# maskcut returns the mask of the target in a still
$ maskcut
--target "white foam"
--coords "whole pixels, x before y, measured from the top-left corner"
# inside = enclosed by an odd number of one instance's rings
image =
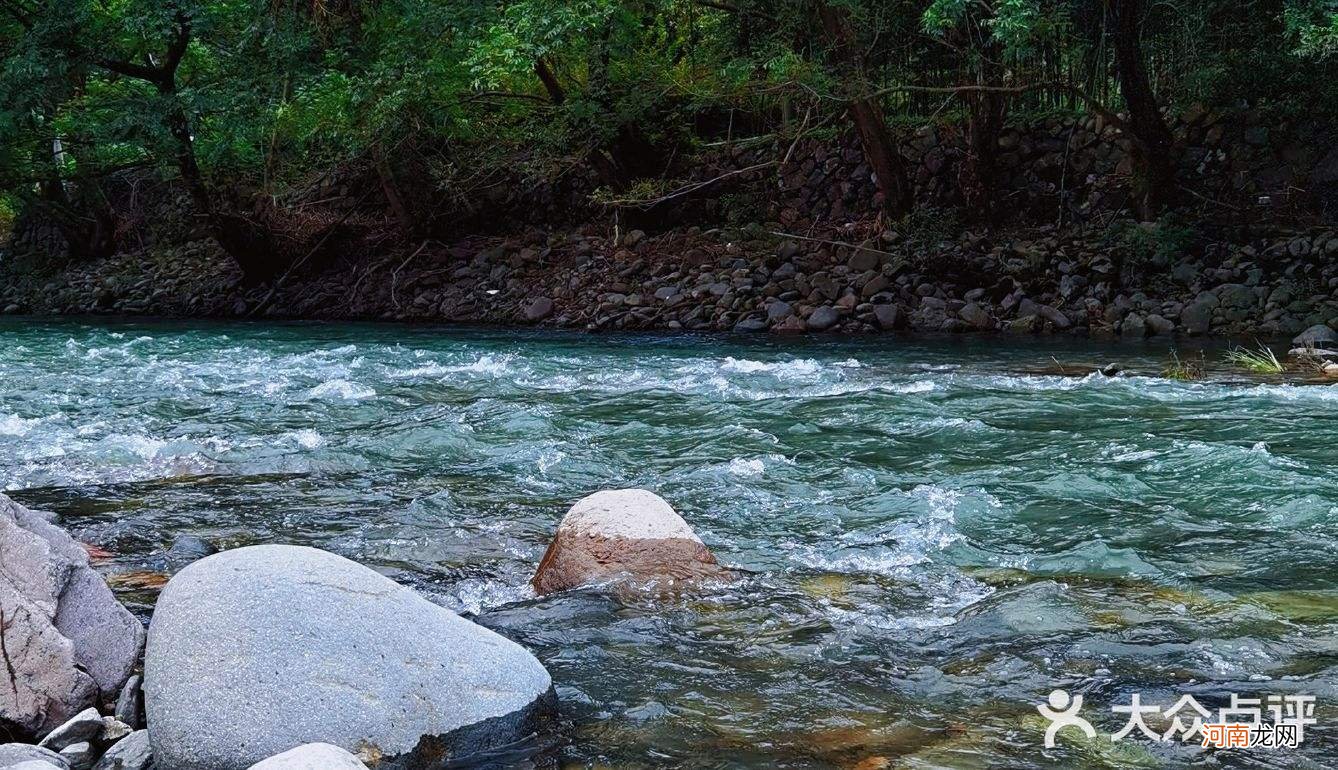
[[[487,610],[533,598],[535,593],[529,584],[514,585],[495,580],[471,578],[459,582],[446,593],[439,597],[439,603],[458,614],[477,615]]]
[[[765,466],[761,459],[750,459],[746,460],[737,458],[730,461],[729,466],[729,472],[734,475],[744,477],[748,477],[761,476],[765,470]]]
[[[301,447],[305,449],[312,450],[317,449],[325,445],[326,441],[320,433],[311,429],[301,429],[285,434],[285,437],[295,442]]]
[[[27,436],[41,420],[34,418],[24,418],[12,415],[0,416],[0,435],[19,437]]]
[[[307,397],[330,400],[342,400],[353,401],[366,399],[375,396],[375,392],[372,388],[343,379],[335,379],[323,383],[307,391]]]
[[[773,453],[755,458],[736,458],[731,460],[728,465],[728,472],[733,475],[746,478],[762,476],[768,468],[776,465],[793,466],[795,461],[783,455]]]
[[[151,460],[156,458],[161,450],[166,446],[167,442],[164,440],[145,435],[113,433],[105,437],[102,443],[112,448],[120,449],[138,456],[145,460]]]
[[[924,393],[934,391],[937,386],[932,380],[917,380],[907,383],[887,386],[887,389],[891,392],[903,394],[909,394]]]
[[[720,369],[727,372],[746,374],[766,373],[781,377],[811,376],[821,371],[823,367],[818,361],[811,359],[796,359],[788,361],[772,362],[759,361],[748,359],[738,359],[731,357],[726,357],[720,365]]]
[[[517,357],[513,354],[484,354],[472,362],[461,365],[446,367],[447,372],[455,372],[488,375],[494,377],[500,377],[512,374],[516,369],[515,364]]]

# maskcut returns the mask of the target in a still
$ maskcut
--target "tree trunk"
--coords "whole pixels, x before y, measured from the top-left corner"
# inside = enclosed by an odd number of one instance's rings
[[[968,217],[991,224],[996,221],[997,164],[999,136],[1003,128],[1009,102],[1003,94],[995,91],[963,92],[962,99],[967,109],[966,155],[958,170],[958,185]],[[993,36],[989,27],[990,17],[970,12],[963,24],[954,31],[952,39],[955,46],[967,52],[963,86],[1000,87],[1005,77],[1002,46]]]
[[[564,90],[551,68],[542,57],[535,60],[534,68],[536,73],[542,83],[551,102],[555,105],[562,105],[566,98]]]
[[[913,206],[912,190],[905,163],[887,127],[881,107],[875,99],[857,95],[847,105],[860,138],[864,154],[875,176],[878,187],[882,195],[882,209],[889,219],[900,219],[910,212]],[[867,85],[862,58],[856,49],[855,38],[847,8],[830,6],[823,2],[818,9],[825,33],[833,50],[838,69],[847,81],[853,83],[855,89],[865,89]]]
[[[601,183],[613,190],[619,190],[625,187],[624,178],[616,161],[601,148],[594,148],[587,153],[587,160],[594,169]],[[544,59],[540,58],[535,61],[534,68],[552,104],[561,106],[566,100],[565,91],[552,69]]]
[[[411,240],[419,230],[416,219],[400,192],[398,181],[391,165],[383,150],[378,147],[375,151],[375,168],[383,193],[392,212],[400,224],[403,235]]]
[[[997,185],[996,173],[999,137],[1002,127],[1007,103],[999,93],[969,93],[965,98],[968,111],[967,138],[967,155],[959,173],[959,186],[969,216],[987,222],[993,222],[995,217],[995,196]]]
[[[613,109],[609,92],[608,76],[612,55],[610,49],[613,29],[611,20],[605,24],[591,49],[588,62],[588,91],[591,98],[606,115],[612,113]],[[601,183],[617,193],[626,189],[630,186],[629,174],[619,155],[617,135],[608,145],[595,147],[588,153],[588,159],[596,171]]]
[[[68,257],[77,260],[97,259],[108,256],[115,252],[114,219],[95,178],[89,178],[76,185],[67,182],[62,175],[64,149],[59,140],[51,141],[44,137],[39,141],[34,158],[36,168],[47,169],[37,186],[38,194],[33,204],[57,230],[66,243]]]
[[[1106,0],[1114,21],[1114,50],[1120,87],[1129,111],[1129,122],[1132,134],[1133,194],[1140,218],[1150,220],[1168,203],[1175,184],[1175,175],[1171,157],[1173,138],[1165,123],[1145,70],[1141,47],[1142,0]]]
[[[214,207],[212,197],[203,179],[195,154],[189,120],[183,107],[176,101],[175,86],[171,85],[160,89],[165,97],[172,100],[172,106],[165,117],[166,127],[174,141],[176,165],[198,216],[211,220],[214,212]]]
[[[274,249],[268,229],[264,224],[217,204],[200,170],[195,152],[189,117],[177,99],[175,80],[170,74],[158,83],[160,93],[172,103],[165,117],[166,127],[174,140],[176,165],[192,202],[196,215],[204,219],[207,230],[242,271],[244,281],[249,284],[257,284],[274,277],[283,266],[283,261]]]

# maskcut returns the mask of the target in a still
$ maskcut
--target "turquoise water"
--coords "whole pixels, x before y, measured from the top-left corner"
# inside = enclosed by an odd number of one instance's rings
[[[135,611],[148,618],[156,576],[186,563],[168,547],[185,534],[227,547],[271,541],[317,545],[370,565],[529,647],[552,671],[569,725],[563,757],[573,767],[1017,767],[1338,766],[1338,682],[1338,388],[1246,380],[1177,383],[1155,376],[1169,355],[1164,348],[1069,342],[1009,343],[1002,339],[829,341],[518,333],[368,325],[94,324],[12,320],[0,322],[0,487],[22,502],[56,511],[76,534],[112,554],[99,564]],[[573,500],[603,487],[652,488],[680,510],[722,561],[747,571],[736,584],[669,599],[612,598],[582,590],[538,599],[525,586],[559,518]],[[1104,738],[1126,721],[1109,710],[1134,694],[1165,706],[1187,693],[1214,711],[1230,696],[1310,694],[1320,703],[1300,750],[1206,752],[1191,744]],[[1084,714],[1104,735],[1044,750],[1037,705],[1056,686],[1085,696]],[[1129,373],[1108,379],[1084,367],[1119,361]]]

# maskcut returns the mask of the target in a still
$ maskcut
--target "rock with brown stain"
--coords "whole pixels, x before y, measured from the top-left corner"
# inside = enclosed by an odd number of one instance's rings
[[[113,574],[107,577],[107,582],[113,589],[131,591],[137,590],[158,591],[167,584],[170,578],[166,573],[148,570],[140,570]]]
[[[643,489],[603,490],[581,499],[565,515],[531,582],[538,593],[545,594],[581,586],[600,585],[651,585],[662,587],[685,581],[728,577],[728,571],[719,565],[709,550],[683,518],[663,498]]]

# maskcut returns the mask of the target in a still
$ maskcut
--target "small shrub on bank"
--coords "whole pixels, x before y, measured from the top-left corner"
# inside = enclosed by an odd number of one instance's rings
[[[1132,264],[1142,266],[1166,267],[1174,263],[1187,253],[1194,240],[1194,230],[1168,214],[1155,222],[1136,222],[1124,220],[1112,224],[1108,241],[1123,248]]]
[[[929,244],[954,240],[962,233],[963,225],[958,212],[931,206],[922,206],[909,213],[899,224],[898,228],[906,238],[912,241]]]
[[[1195,381],[1203,378],[1205,369],[1201,353],[1198,361],[1183,359],[1182,360],[1174,350],[1170,352],[1173,359],[1164,366],[1162,373],[1165,378],[1180,381]]]
[[[7,242],[10,238],[12,234],[16,216],[15,208],[10,200],[0,195],[0,244]]]

